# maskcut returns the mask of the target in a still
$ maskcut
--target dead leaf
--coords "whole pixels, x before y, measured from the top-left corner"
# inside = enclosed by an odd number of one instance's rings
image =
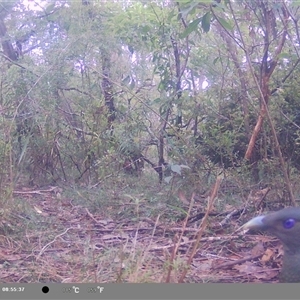
[[[248,275],[250,275],[256,278],[257,279],[264,279],[269,280],[277,276],[278,275],[278,271],[270,269],[264,267],[258,266],[250,262],[244,262],[246,263],[239,265],[237,265],[233,268],[239,270],[240,273],[244,273]]]
[[[201,261],[201,264],[200,262],[198,266],[197,264],[197,270],[199,273],[199,271],[203,272],[204,271],[208,271],[210,270],[212,265],[212,261],[206,260],[208,261]]]
[[[34,206],[33,206],[36,212],[40,214],[44,214],[43,213],[38,207]]]
[[[264,251],[263,243],[260,242],[258,243],[252,248],[251,253],[252,256],[256,256],[262,254]]]
[[[270,259],[274,256],[274,252],[270,249],[268,248],[265,252],[261,259],[261,261],[265,263],[266,262],[270,261]]]
[[[235,264],[234,269],[236,269],[240,271],[241,273],[252,274],[256,272],[259,267],[258,267],[254,265],[250,262],[245,262],[244,264],[236,265]]]
[[[181,190],[179,190],[178,195],[179,198],[184,204],[189,205],[189,201],[187,200],[185,195],[184,194]]]

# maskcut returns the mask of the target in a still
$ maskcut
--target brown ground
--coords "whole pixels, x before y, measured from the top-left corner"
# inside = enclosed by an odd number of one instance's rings
[[[14,193],[14,199],[11,204],[16,206],[16,210],[6,213],[0,210],[0,283],[29,282],[61,282],[65,283],[76,282],[165,282],[169,270],[171,270],[170,282],[177,282],[187,261],[199,225],[199,221],[188,224],[175,257],[171,263],[172,250],[182,230],[184,220],[168,220],[147,215],[147,200],[128,199],[97,208],[75,200],[76,196],[68,197],[58,188],[48,188],[41,190],[22,189]],[[254,215],[234,216],[223,226],[219,225],[234,208],[230,208],[220,216],[212,214],[198,249],[184,282],[276,282],[281,259],[281,248],[275,238],[265,236],[234,233],[237,228]],[[84,190],[76,193],[79,198],[84,196]],[[202,211],[198,206],[197,212]]]

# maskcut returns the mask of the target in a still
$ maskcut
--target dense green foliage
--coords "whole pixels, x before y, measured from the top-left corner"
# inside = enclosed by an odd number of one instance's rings
[[[215,168],[237,168],[250,165],[253,181],[267,180],[276,172],[282,172],[271,126],[275,128],[284,159],[290,167],[299,169],[299,104],[298,89],[299,35],[297,23],[299,9],[295,2],[271,1],[227,1],[171,1],[163,3],[156,1],[70,1],[40,2],[28,5],[20,1],[4,1],[1,16],[2,29],[1,82],[1,183],[4,187],[9,181],[17,183],[28,179],[31,184],[42,185],[59,181],[74,182],[97,182],[112,174],[117,176],[121,170],[133,175],[145,167],[168,181],[176,174],[183,174],[190,183],[196,174],[211,172]],[[266,100],[270,118],[265,118],[256,138],[250,158],[244,159],[255,126]]]

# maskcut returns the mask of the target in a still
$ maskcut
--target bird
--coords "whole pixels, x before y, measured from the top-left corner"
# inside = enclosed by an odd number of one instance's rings
[[[255,217],[246,223],[240,228],[246,231],[250,230],[259,231],[263,231],[271,234],[277,237],[283,245],[284,252],[283,257],[282,268],[279,277],[279,282],[290,283],[300,283],[300,207],[287,207],[285,208],[268,214]]]

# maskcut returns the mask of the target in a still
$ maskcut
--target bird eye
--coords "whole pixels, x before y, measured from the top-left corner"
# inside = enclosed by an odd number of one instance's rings
[[[293,219],[288,219],[284,221],[283,224],[283,225],[285,229],[289,229],[293,227],[294,227],[295,223],[295,220]]]

